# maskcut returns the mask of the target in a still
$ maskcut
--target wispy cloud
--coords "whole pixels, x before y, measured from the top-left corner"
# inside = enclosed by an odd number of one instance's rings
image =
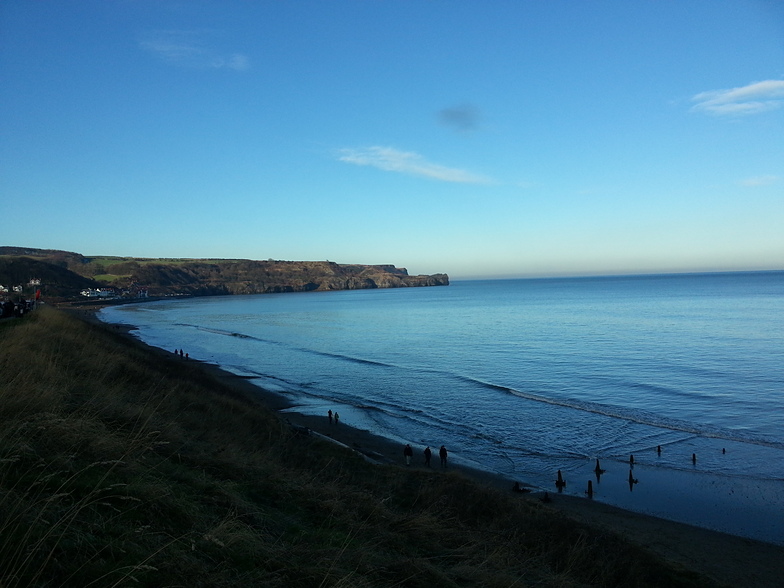
[[[175,66],[199,69],[228,69],[236,71],[244,71],[250,67],[250,61],[246,55],[238,53],[223,53],[209,46],[205,41],[205,34],[193,31],[167,30],[169,31],[151,31],[142,36],[139,42],[141,48],[155,55],[165,62]]]
[[[357,165],[374,167],[383,170],[430,178],[446,182],[469,183],[491,183],[490,179],[459,169],[446,167],[429,161],[415,152],[405,152],[389,147],[374,146],[365,148],[345,148],[337,150],[337,160]]]
[[[457,106],[443,109],[438,112],[438,118],[441,124],[462,132],[475,130],[478,126],[480,118],[480,113],[478,108],[470,104],[465,104]]]
[[[706,112],[715,115],[741,116],[761,113],[779,108],[784,104],[784,80],[766,80],[735,88],[709,91],[700,93],[691,98],[694,103],[693,110]]]
[[[774,175],[763,175],[761,176],[757,176],[744,179],[739,182],[742,186],[753,187],[768,186],[779,182],[782,178],[778,176]]]

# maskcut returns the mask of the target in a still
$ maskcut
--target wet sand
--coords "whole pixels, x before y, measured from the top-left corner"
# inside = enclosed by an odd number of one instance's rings
[[[670,521],[613,507],[591,499],[549,492],[548,508],[590,525],[617,533],[657,554],[668,561],[710,577],[720,585],[744,587],[781,588],[784,584],[784,547]],[[344,420],[337,424],[330,424],[326,412],[323,416],[298,413],[291,400],[281,394],[263,389],[253,383],[253,379],[233,374],[215,365],[190,358],[195,369],[203,369],[224,385],[230,386],[247,397],[255,398],[263,406],[278,412],[282,418],[297,427],[304,427],[328,441],[337,442],[364,455],[375,463],[404,467],[403,447],[401,443],[352,426]],[[452,462],[448,468],[470,477],[478,482],[511,492],[513,481],[502,476]],[[134,329],[132,325],[106,325],[95,317],[96,307],[85,310],[71,308],[71,312],[84,319],[128,335],[133,341],[171,359],[175,358],[173,352],[147,346],[129,333]],[[412,467],[425,467],[420,447],[416,447]],[[542,492],[520,494],[520,500],[541,500]],[[440,470],[437,446],[433,450],[432,469]],[[784,512],[780,522],[784,526]]]

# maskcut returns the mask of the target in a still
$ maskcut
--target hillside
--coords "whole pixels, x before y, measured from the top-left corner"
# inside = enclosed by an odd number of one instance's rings
[[[42,279],[44,295],[74,297],[84,288],[112,287],[127,290],[132,296],[140,289],[146,289],[150,296],[189,295],[254,294],[266,293],[448,285],[449,281],[447,274],[410,276],[406,269],[388,265],[339,264],[328,261],[299,261],[216,259],[153,259],[122,257],[88,257],[72,252],[13,247],[0,247],[0,285],[26,283],[32,278]]]
[[[27,285],[32,278],[39,279],[45,285],[47,297],[67,297],[76,296],[82,290],[86,288],[100,288],[101,284],[94,280],[76,273],[58,264],[36,258],[7,256],[0,256],[0,285],[11,287],[17,285]],[[28,296],[32,296],[32,286],[24,294]]]

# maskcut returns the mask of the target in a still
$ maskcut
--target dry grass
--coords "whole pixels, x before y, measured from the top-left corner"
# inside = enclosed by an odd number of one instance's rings
[[[162,357],[111,332],[46,307],[25,319],[0,324],[0,587],[33,586],[303,586],[326,587],[399,586],[432,588],[438,586],[524,587],[533,586],[710,586],[699,577],[672,569],[616,537],[579,526],[534,503],[479,486],[457,475],[372,466],[336,446],[293,435],[276,416],[217,383],[192,365]]]

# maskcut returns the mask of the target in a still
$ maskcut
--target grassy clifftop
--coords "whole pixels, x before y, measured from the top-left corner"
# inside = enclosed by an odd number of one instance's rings
[[[699,577],[677,571],[617,537],[576,524],[537,502],[477,485],[458,475],[369,464],[347,449],[295,433],[275,415],[241,393],[214,380],[193,362],[180,361],[134,343],[104,327],[91,325],[60,311],[45,307],[27,317],[0,324],[0,586],[327,586],[707,586]]]

